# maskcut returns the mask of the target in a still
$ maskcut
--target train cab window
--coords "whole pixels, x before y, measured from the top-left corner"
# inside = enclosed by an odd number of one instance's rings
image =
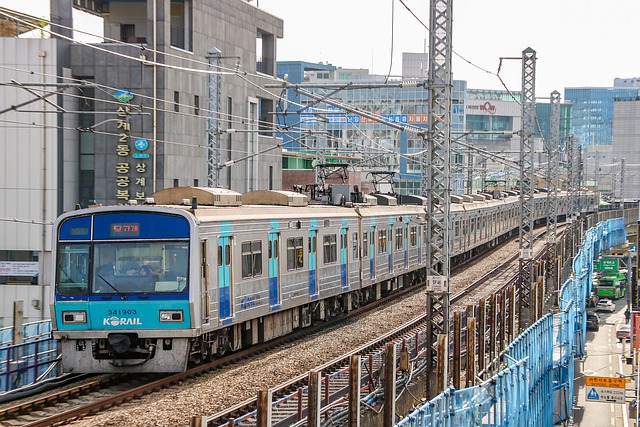
[[[287,270],[291,271],[293,270],[300,269],[304,267],[303,247],[303,237],[296,237],[294,238],[287,238]]]
[[[262,242],[260,241],[242,242],[241,248],[242,252],[242,277],[247,278],[259,276],[262,274]]]
[[[97,294],[114,294],[121,295],[129,293],[181,292],[187,291],[189,263],[189,246],[187,242],[175,242],[148,241],[140,242],[95,243],[93,247],[91,275],[90,273],[91,292]]]
[[[410,243],[411,247],[413,247],[417,246],[417,226],[411,226],[410,229]]]
[[[332,234],[323,236],[323,258],[324,264],[329,264],[337,262],[337,243],[336,234]]]
[[[56,275],[56,288],[59,294],[64,296],[87,295],[89,288],[89,275],[90,245],[86,244],[65,244],[58,247]]]

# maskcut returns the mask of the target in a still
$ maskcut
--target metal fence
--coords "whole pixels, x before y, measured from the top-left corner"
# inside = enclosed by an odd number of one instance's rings
[[[504,369],[482,384],[461,390],[450,388],[414,411],[396,425],[405,427],[450,426],[456,425],[473,426],[548,426],[570,419],[574,394],[574,358],[584,356],[586,331],[585,304],[592,285],[593,261],[605,250],[625,242],[626,237],[623,218],[618,218],[601,222],[587,231],[583,244],[573,261],[573,273],[571,278],[565,282],[560,290],[560,311],[555,314],[547,314],[523,332],[505,350],[502,357]]]
[[[22,327],[23,342],[19,344],[13,344],[14,327],[8,327],[0,329],[0,392],[6,392],[35,383],[43,379],[56,377],[58,373],[55,368],[58,357],[57,343],[51,337],[51,324],[50,320],[25,323]]]

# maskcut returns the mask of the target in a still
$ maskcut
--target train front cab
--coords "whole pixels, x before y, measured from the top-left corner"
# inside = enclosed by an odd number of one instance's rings
[[[99,208],[63,215],[55,224],[57,239],[54,257],[55,284],[52,288],[53,314],[53,335],[61,343],[63,371],[68,372],[177,372],[186,369],[191,338],[195,335],[192,316],[190,297],[195,292],[187,286],[192,276],[197,279],[199,274],[189,262],[195,225],[190,216],[177,210],[154,208],[154,213],[131,207]],[[142,276],[142,269],[151,274]]]

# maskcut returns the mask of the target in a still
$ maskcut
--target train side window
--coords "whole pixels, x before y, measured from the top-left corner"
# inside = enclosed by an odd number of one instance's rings
[[[368,256],[369,250],[368,237],[368,233],[366,232],[364,232],[362,238],[362,248],[363,258],[367,258],[369,255]]]
[[[378,233],[378,253],[380,254],[387,253],[387,231],[385,230],[380,230]]]
[[[323,260],[325,264],[329,264],[337,262],[337,245],[336,234],[331,234],[323,236]]]
[[[417,244],[417,226],[411,226],[410,229],[410,243],[411,247],[415,247]]]
[[[356,232],[355,231],[352,235],[352,245],[353,255],[353,259],[358,259],[358,233]]]
[[[395,249],[400,251],[403,247],[403,228],[396,228],[395,237],[395,244],[396,242]]]
[[[246,278],[258,276],[262,274],[262,241],[248,241],[242,243],[241,247],[242,253],[242,277]]]
[[[304,267],[303,246],[303,237],[297,237],[295,238],[287,238],[287,269],[291,271],[292,270],[300,269]]]

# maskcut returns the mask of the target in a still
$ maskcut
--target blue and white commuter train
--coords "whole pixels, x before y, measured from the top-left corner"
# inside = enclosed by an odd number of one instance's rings
[[[55,282],[52,291],[53,334],[62,346],[62,363],[64,372],[176,372],[185,370],[190,361],[200,361],[277,337],[363,305],[395,290],[422,281],[426,271],[426,199],[412,196],[410,204],[397,205],[391,196],[364,197],[365,203],[341,203],[337,206],[308,204],[307,195],[285,191],[256,191],[242,195],[229,190],[208,188],[171,188],[154,193],[155,204],[95,207],[65,213],[56,220],[53,265]],[[498,199],[478,195],[452,204],[451,256],[454,265],[518,232],[518,197],[506,196]],[[535,195],[536,218],[545,218],[545,192]],[[589,196],[590,209],[594,209],[597,198]],[[561,216],[566,209],[564,201],[559,208]]]

